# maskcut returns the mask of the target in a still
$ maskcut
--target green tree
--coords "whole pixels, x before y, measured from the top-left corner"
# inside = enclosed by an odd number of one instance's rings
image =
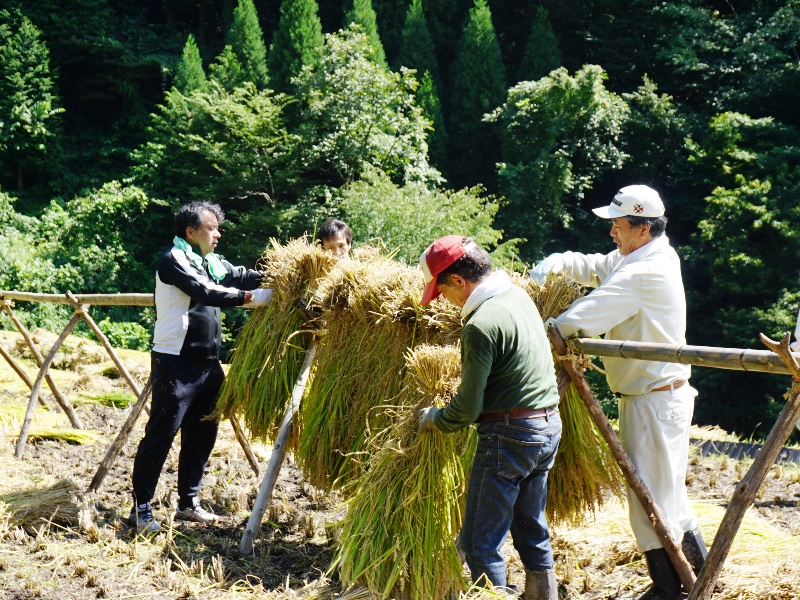
[[[417,70],[417,75],[420,80],[426,71],[430,73],[436,86],[438,92],[441,88],[442,83],[434,46],[423,10],[422,0],[413,0],[406,14],[405,25],[402,31],[402,38],[397,65]]]
[[[376,15],[376,19],[383,47],[391,65],[395,65],[400,48],[406,13],[412,0],[372,0],[372,5]]]
[[[313,65],[317,63],[320,51],[325,44],[316,0],[283,0],[280,9],[280,19],[269,50],[268,66],[273,89],[284,92],[291,92],[291,78],[297,76],[304,65]]]
[[[216,199],[254,197],[271,201],[284,190],[284,183],[292,177],[293,168],[288,158],[295,142],[285,129],[281,115],[288,99],[268,90],[258,91],[253,83],[247,82],[230,93],[212,78],[206,91],[196,90],[187,96],[174,89],[168,91],[164,103],[153,116],[148,131],[148,141],[136,150],[134,173],[136,180],[163,198],[211,197]]]
[[[396,185],[389,176],[376,169],[367,168],[361,179],[345,187],[336,206],[351,227],[362,239],[379,238],[392,250],[397,250],[397,258],[408,263],[415,264],[421,254],[432,240],[455,231],[474,238],[478,244],[491,249],[498,245],[502,237],[502,231],[494,228],[493,221],[500,205],[496,198],[484,196],[484,189],[477,187],[458,191],[431,189],[419,184]],[[409,215],[414,215],[414,227],[409,227]]]
[[[46,167],[55,154],[53,147],[56,143],[59,126],[58,115],[64,111],[59,107],[53,80],[50,71],[49,51],[38,28],[25,16],[16,11],[1,10],[0,15],[0,156],[8,167],[20,192],[25,186],[25,172]]]
[[[598,66],[586,65],[572,77],[564,67],[539,80],[522,82],[509,90],[507,101],[488,118],[501,125],[503,160],[498,169],[500,191],[508,199],[508,206],[502,212],[500,222],[507,234],[528,239],[523,257],[529,260],[538,259],[549,247],[549,242],[556,241],[556,248],[570,247],[564,240],[565,230],[580,229],[584,213],[578,204],[585,190],[591,188],[595,179],[606,171],[621,168],[625,156],[620,147],[619,138],[628,115],[628,108],[622,99],[604,88],[605,72]]]
[[[417,103],[420,107],[424,115],[431,123],[432,128],[428,136],[429,157],[432,163],[441,170],[446,168],[447,162],[448,134],[446,130],[444,117],[439,96],[434,80],[429,71],[425,71],[416,94]]]
[[[226,39],[226,45],[231,47],[242,69],[244,80],[253,82],[259,89],[263,89],[267,86],[269,79],[266,60],[267,54],[262,32],[253,0],[238,0],[238,4],[233,13],[233,20]]]
[[[358,24],[366,36],[372,49],[370,53],[370,58],[382,66],[387,66],[385,53],[378,30],[376,14],[372,6],[371,0],[353,0],[351,9],[346,13],[344,26],[347,27],[352,24]]]
[[[193,35],[189,34],[183,50],[181,59],[176,69],[174,84],[177,89],[183,93],[186,94],[197,89],[202,89],[206,83],[206,77],[199,51]]]
[[[491,12],[485,0],[476,0],[474,6],[469,12],[463,32],[459,53],[455,68],[455,77],[451,95],[449,129],[453,159],[450,166],[454,185],[458,187],[483,183],[492,191],[495,187],[495,164],[500,158],[497,130],[494,125],[483,120],[484,115],[496,108],[504,101],[506,89],[505,72],[498,43],[492,22]]]
[[[226,90],[231,92],[236,88],[241,86],[246,82],[246,77],[243,69],[235,53],[230,45],[226,45],[209,68],[210,78],[217,82]]]
[[[534,80],[543,77],[561,65],[561,55],[558,43],[549,20],[547,9],[543,6],[538,6],[532,28],[527,44],[517,75],[517,81]]]
[[[427,159],[426,130],[428,123],[413,98],[417,83],[410,71],[393,72],[371,60],[372,49],[366,36],[355,25],[346,30],[326,36],[326,45],[317,69],[304,69],[296,81],[297,97],[301,102],[299,136],[302,141],[299,160],[305,170],[304,179],[310,182],[335,187],[358,178],[367,164],[382,170],[398,181],[436,182],[440,179],[439,173],[430,167]]]

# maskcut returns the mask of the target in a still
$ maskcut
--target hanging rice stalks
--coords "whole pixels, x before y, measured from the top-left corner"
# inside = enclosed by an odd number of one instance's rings
[[[62,480],[47,488],[41,489],[32,489],[0,495],[0,519],[9,527],[28,526],[50,521],[68,525],[75,525],[78,521],[79,508],[77,502],[77,488],[70,480]]]
[[[254,309],[236,341],[229,371],[222,389],[215,413],[216,418],[236,413],[241,416],[255,438],[274,439],[304,359],[304,354],[316,329],[306,323],[307,319],[297,308],[295,303],[299,300],[307,302],[314,293],[315,288],[337,261],[336,257],[302,238],[282,245],[272,238],[260,261],[260,266],[267,274],[264,286],[273,289],[272,301],[267,307]]]
[[[430,431],[417,436],[418,412],[420,408],[433,405],[442,407],[457,388],[460,371],[460,355],[457,347],[421,345],[406,354],[407,373],[398,406],[391,412],[395,424],[375,438],[381,445],[371,458],[370,469],[354,482],[347,514],[342,525],[341,546],[331,569],[339,569],[344,590],[355,585],[365,586],[376,598],[406,600],[442,600],[463,591],[465,587],[460,559],[454,541],[461,525],[461,501],[466,485],[466,469],[473,459],[475,436],[472,427],[453,435]]]
[[[319,343],[313,377],[300,408],[299,417],[300,436],[298,458],[309,481],[316,487],[327,490],[341,487],[360,474],[368,460],[367,441],[373,431],[380,431],[390,424],[392,417],[383,405],[394,403],[404,378],[406,351],[416,345],[425,332],[419,330],[418,321],[422,309],[418,302],[423,279],[419,271],[369,252],[353,260],[340,262],[321,283],[313,302],[326,324],[326,332]]]
[[[583,521],[587,513],[592,513],[603,504],[610,494],[621,497],[624,492],[624,482],[618,466],[575,389],[571,382],[559,405],[563,427],[561,440],[555,462],[549,476],[548,487],[547,518],[553,524],[566,523],[576,525]],[[528,280],[517,280],[533,299],[543,319],[556,317],[568,309],[572,302],[584,293],[583,288],[562,275],[550,275],[541,288]],[[556,371],[562,370],[557,362]]]

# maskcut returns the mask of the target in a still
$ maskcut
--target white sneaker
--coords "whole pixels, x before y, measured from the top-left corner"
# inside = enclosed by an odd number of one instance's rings
[[[178,520],[188,521],[206,524],[210,524],[215,522],[220,518],[213,513],[202,508],[196,498],[193,498],[193,506],[192,506],[182,510],[180,509],[176,510],[175,519]]]

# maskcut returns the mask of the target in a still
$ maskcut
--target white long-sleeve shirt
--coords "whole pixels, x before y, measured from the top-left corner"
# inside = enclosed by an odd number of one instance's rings
[[[679,258],[664,234],[625,257],[616,250],[606,255],[566,252],[562,255],[563,272],[580,284],[596,288],[589,294],[576,300],[567,311],[554,320],[563,337],[591,337],[604,334],[605,339],[685,345],[686,305]],[[691,372],[689,365],[609,357],[603,357],[610,390],[626,395],[639,395],[679,380],[688,380]]]

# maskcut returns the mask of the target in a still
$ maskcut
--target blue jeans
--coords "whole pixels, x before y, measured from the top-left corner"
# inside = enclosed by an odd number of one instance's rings
[[[553,568],[554,564],[548,526],[545,514],[548,474],[553,465],[562,429],[560,415],[556,412],[545,418],[523,419],[481,423],[478,427],[478,445],[468,485],[465,515],[458,542],[463,551],[475,584],[485,577],[495,586],[506,586],[505,561],[502,554],[502,547],[509,531],[525,569],[540,571]]]

